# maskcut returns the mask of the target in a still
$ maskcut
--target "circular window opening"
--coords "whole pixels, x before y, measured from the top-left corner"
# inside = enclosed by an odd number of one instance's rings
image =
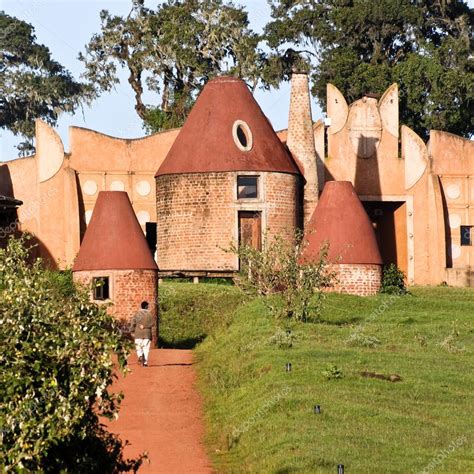
[[[251,151],[253,144],[253,137],[249,127],[245,121],[237,120],[233,126],[233,135],[234,141],[238,148],[243,151]]]

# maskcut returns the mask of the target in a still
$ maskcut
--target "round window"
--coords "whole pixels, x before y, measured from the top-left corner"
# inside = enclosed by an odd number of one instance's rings
[[[238,120],[234,122],[232,133],[234,141],[236,145],[240,150],[245,151],[251,151],[253,144],[253,137],[249,127],[245,121]]]

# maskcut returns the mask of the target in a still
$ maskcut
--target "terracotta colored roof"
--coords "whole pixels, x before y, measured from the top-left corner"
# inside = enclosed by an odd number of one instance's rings
[[[302,260],[307,261],[319,258],[321,248],[325,243],[329,243],[328,261],[332,263],[351,264],[383,264],[376,239],[375,233],[370,220],[351,183],[347,181],[328,181],[325,185],[318,204],[308,224],[305,234],[307,246],[303,251]]]
[[[148,269],[157,270],[157,266],[148,247],[145,237],[135,215],[127,193],[116,191],[101,191],[98,196],[91,219],[83,239],[80,249],[73,266],[73,271],[125,269],[129,270],[140,269]]]
[[[296,174],[300,173],[292,158],[277,136],[270,123],[251,94],[246,84],[242,80],[231,77],[219,77],[208,82],[200,94],[193,108],[167,156],[155,175],[235,171],[272,171]],[[253,145],[250,151],[241,151],[235,143],[233,136],[233,125],[238,120],[246,122],[253,136]]]
[[[282,143],[286,143],[287,139],[288,130],[286,129],[281,129],[283,130],[276,131],[276,133],[279,139]]]

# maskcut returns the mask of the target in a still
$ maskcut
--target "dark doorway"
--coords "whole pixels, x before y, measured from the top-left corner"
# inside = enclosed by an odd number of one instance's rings
[[[392,263],[396,264],[406,275],[408,269],[407,246],[407,226],[406,203],[398,201],[366,201],[362,203],[373,225],[382,258],[385,265]]]
[[[148,244],[148,246],[153,257],[155,256],[156,249],[157,247],[157,223],[153,222],[147,222],[145,226],[146,239]]]
[[[261,233],[262,229],[261,222],[261,213],[252,211],[239,211],[238,215],[239,225],[239,244],[249,246],[259,250],[261,250],[262,242],[262,238]]]

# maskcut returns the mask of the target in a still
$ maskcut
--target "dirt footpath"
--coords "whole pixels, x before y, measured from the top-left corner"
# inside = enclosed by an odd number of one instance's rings
[[[110,431],[118,434],[123,441],[128,440],[130,444],[125,451],[126,457],[133,457],[144,451],[149,453],[149,463],[145,461],[138,473],[212,473],[211,465],[203,446],[203,427],[201,399],[195,387],[196,375],[193,366],[193,352],[188,350],[155,349],[150,352],[148,368],[137,366],[136,355],[132,354],[129,363],[131,371],[125,378],[121,377],[113,387],[125,394],[117,420],[108,423]]]

